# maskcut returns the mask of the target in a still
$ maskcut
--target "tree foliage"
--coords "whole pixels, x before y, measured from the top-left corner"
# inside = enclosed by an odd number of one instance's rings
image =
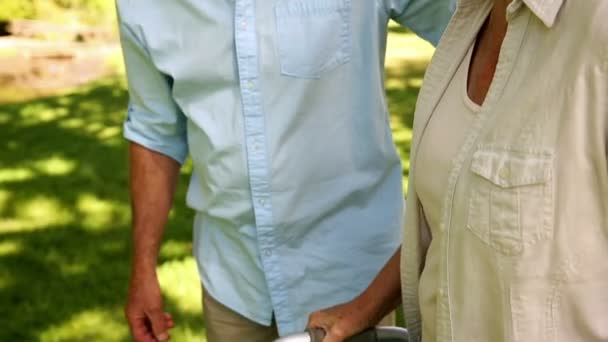
[[[13,19],[32,19],[35,15],[35,11],[33,1],[27,0],[0,0],[0,21],[5,21]]]
[[[112,19],[114,14],[114,2],[110,0],[0,0],[0,21],[8,21],[18,19],[36,19],[56,21],[77,21],[89,24],[98,24],[105,23]]]

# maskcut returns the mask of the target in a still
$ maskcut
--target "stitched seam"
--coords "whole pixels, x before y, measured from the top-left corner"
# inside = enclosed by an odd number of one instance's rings
[[[451,301],[449,287],[450,271],[447,258],[449,254],[449,249],[451,217],[447,209],[452,201],[455,194],[456,183],[460,175],[466,157],[481,133],[481,129],[488,118],[487,108],[482,108],[478,116],[476,116],[471,132],[461,149],[459,154],[456,160],[448,181],[448,194],[445,199],[443,205],[444,219],[446,230],[444,234],[444,239],[446,242],[446,257],[442,258],[442,263],[446,263],[442,268],[447,273],[446,278],[448,283],[447,288],[448,314],[450,323],[449,336],[445,337],[451,339],[453,336],[453,331],[450,306]],[[494,103],[502,94],[508,82],[513,69],[512,61],[500,61],[495,72],[494,80],[499,80],[500,89],[492,89],[493,87],[489,90],[489,96],[486,100],[490,105],[490,109]],[[529,20],[518,29],[522,31],[511,33],[521,38],[518,46],[512,47],[515,51],[513,58],[516,59],[521,52],[521,48],[527,28],[529,24]]]

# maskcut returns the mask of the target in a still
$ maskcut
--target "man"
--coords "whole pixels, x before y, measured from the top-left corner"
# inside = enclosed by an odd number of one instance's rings
[[[310,312],[350,299],[362,291],[399,246],[403,207],[400,162],[392,141],[383,89],[383,66],[388,19],[393,18],[435,44],[449,19],[452,7],[448,0],[290,0],[264,1],[118,0],[120,31],[129,84],[130,101],[124,134],[130,142],[131,189],[133,201],[133,266],[126,314],[136,341],[167,341],[168,331],[174,324],[170,316],[162,312],[162,299],[154,269],[181,162],[190,154],[194,167],[187,202],[196,212],[194,227],[194,250],[204,290],[205,322],[209,341],[272,341],[275,337],[304,330]]]

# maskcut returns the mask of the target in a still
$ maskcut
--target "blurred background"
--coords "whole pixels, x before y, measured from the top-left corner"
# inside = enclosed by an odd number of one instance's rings
[[[0,0],[0,341],[129,341],[129,336],[122,312],[129,271],[130,242],[126,144],[120,135],[128,97],[115,24],[114,2],[109,0]],[[172,332],[175,341],[204,341],[204,330],[200,301],[200,287],[194,261],[191,255],[191,227],[192,213],[185,205],[185,191],[191,167],[188,162],[182,170],[182,178],[161,252],[158,270],[168,311],[173,313],[177,326]],[[424,71],[434,49],[404,29],[391,23],[387,59],[386,83],[394,139],[403,160],[405,181],[408,174],[413,109]]]

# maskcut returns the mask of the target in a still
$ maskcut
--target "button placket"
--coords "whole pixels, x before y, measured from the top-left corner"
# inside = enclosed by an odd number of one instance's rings
[[[276,248],[276,242],[270,194],[270,174],[265,137],[265,117],[262,105],[263,101],[261,91],[259,87],[259,72],[254,0],[236,0],[235,4],[234,31],[238,73],[240,84],[243,110],[246,154],[254,218],[257,231],[257,241],[264,274],[268,285],[269,293],[276,319],[279,329],[287,329],[294,320],[287,301],[287,293],[277,257]]]
[[[523,39],[528,25],[529,16],[524,18],[517,16],[513,20],[508,29],[493,79],[481,110],[474,122],[472,132],[467,138],[458,155],[457,162],[451,172],[450,179],[447,190],[448,196],[446,196],[443,216],[446,223],[441,245],[442,255],[440,266],[440,283],[441,289],[439,294],[442,310],[438,311],[438,316],[442,317],[439,326],[438,336],[443,340],[452,340],[453,334],[453,320],[449,293],[451,280],[450,262],[449,257],[451,248],[453,248],[450,233],[452,217],[451,210],[454,200],[458,177],[462,170],[464,162],[471,153],[481,134],[487,120],[492,120],[489,116],[493,114],[492,107],[501,95],[513,69],[519,49],[520,43]],[[498,171],[499,178],[506,183],[510,176],[510,170],[504,167]]]

